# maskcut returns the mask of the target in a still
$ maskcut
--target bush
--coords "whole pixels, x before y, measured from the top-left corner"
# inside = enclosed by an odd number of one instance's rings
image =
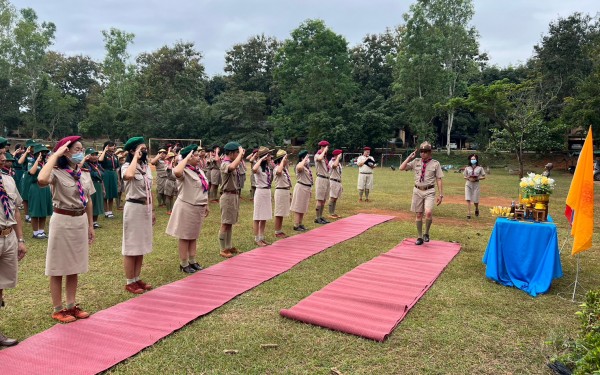
[[[595,291],[589,291],[586,295],[586,301],[581,306],[581,310],[575,313],[581,324],[579,335],[577,339],[557,340],[548,343],[554,345],[556,349],[560,350],[559,354],[551,359],[550,367],[554,369],[558,365],[563,364],[575,374],[600,374],[600,290]]]

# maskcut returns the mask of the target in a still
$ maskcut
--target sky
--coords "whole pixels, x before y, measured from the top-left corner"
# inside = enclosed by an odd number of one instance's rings
[[[100,62],[105,56],[101,31],[113,27],[135,34],[134,44],[128,49],[132,58],[143,52],[151,52],[165,45],[172,45],[178,41],[193,42],[203,56],[207,75],[223,74],[225,55],[235,44],[244,43],[253,36],[263,34],[282,40],[289,38],[291,32],[307,19],[322,19],[331,30],[345,37],[350,48],[360,43],[363,37],[369,34],[378,34],[403,23],[403,16],[414,1],[400,0],[165,0],[10,0],[17,9],[29,7],[35,10],[40,21],[54,22],[57,28],[55,43],[52,49],[68,55],[84,54]],[[553,20],[578,12],[596,16],[600,10],[600,2],[596,0],[474,0],[475,12],[472,24],[480,33],[480,51],[489,53],[490,63],[503,67],[523,63],[533,55],[533,46],[539,42]]]

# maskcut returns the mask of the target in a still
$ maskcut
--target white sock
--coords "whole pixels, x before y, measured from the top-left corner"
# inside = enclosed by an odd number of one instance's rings
[[[133,279],[126,279],[127,284],[130,284],[136,281],[135,278]]]
[[[37,235],[41,232],[37,230],[36,230],[34,232],[33,230],[33,235]]]

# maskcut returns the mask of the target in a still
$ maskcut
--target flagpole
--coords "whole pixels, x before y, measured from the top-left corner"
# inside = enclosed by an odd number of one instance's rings
[[[577,289],[578,282],[578,278],[580,263],[580,257],[578,253],[576,256],[577,263],[576,270],[576,275],[574,283],[572,298],[571,302],[575,302],[576,289]]]

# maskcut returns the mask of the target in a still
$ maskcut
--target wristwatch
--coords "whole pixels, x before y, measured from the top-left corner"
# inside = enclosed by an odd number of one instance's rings
[[[18,243],[25,243],[25,240],[23,238],[19,238],[18,241]]]

